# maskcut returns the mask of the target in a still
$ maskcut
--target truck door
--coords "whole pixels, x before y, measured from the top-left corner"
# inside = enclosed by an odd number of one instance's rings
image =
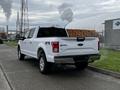
[[[21,45],[21,49],[22,53],[25,53],[26,55],[27,51],[26,47],[28,47],[26,45],[27,39],[29,32],[28,30],[27,33],[25,35],[25,39],[20,41]]]
[[[31,56],[33,56],[33,50],[32,52],[33,45],[32,47],[33,43],[33,37],[35,29],[31,29],[27,39],[26,40],[26,45],[27,53]]]

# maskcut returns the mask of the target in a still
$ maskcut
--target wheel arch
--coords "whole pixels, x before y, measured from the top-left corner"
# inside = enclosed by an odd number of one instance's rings
[[[20,50],[20,45],[18,45],[17,48],[17,50]]]
[[[40,58],[40,54],[39,56],[40,52],[45,54],[46,56],[44,49],[41,47],[39,47],[37,51],[37,58]]]

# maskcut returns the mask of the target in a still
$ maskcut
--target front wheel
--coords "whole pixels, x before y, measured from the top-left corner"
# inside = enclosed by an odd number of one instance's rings
[[[18,58],[20,61],[24,60],[25,56],[26,55],[22,54],[20,48],[18,48]]]

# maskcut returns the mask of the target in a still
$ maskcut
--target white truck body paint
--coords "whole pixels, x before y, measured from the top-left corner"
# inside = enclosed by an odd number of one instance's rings
[[[86,55],[90,56],[91,55],[95,55],[99,54],[98,45],[99,39],[96,37],[85,37],[85,40],[83,41],[77,41],[77,38],[73,38],[66,36],[68,37],[45,37],[37,38],[37,35],[40,29],[39,28],[38,26],[37,28],[33,29],[35,30],[33,36],[30,38],[29,39],[27,35],[26,38],[27,39],[21,40],[19,41],[18,44],[20,46],[21,52],[22,53],[29,56],[36,58],[39,58],[37,57],[38,51],[38,49],[41,48],[44,50],[46,57],[48,62],[50,62],[54,63],[55,61],[55,57],[59,57],[72,56],[81,56]],[[59,42],[59,51],[58,53],[54,53],[52,50],[52,47],[51,43],[53,42]],[[68,35],[67,31],[66,34]],[[47,43],[49,44],[46,44]]]

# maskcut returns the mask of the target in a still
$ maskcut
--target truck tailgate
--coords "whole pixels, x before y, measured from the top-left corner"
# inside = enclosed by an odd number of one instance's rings
[[[99,53],[98,46],[98,40],[99,42],[98,38],[94,37],[87,37],[85,38],[77,38],[79,39],[75,38],[60,38],[60,54],[61,56],[68,55],[83,55],[94,54],[98,54]]]

